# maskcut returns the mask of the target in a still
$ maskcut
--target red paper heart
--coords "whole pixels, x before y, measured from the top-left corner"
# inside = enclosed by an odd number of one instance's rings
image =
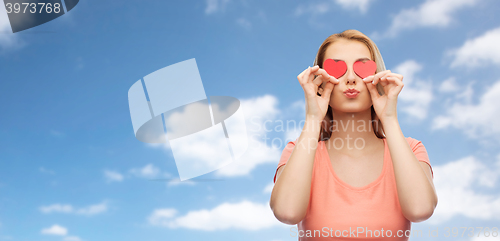
[[[353,69],[356,74],[363,79],[371,75],[375,74],[377,68],[376,64],[373,60],[369,60],[365,62],[360,61],[356,61],[353,65]]]
[[[344,75],[345,74],[347,70],[347,66],[345,62],[341,60],[337,61],[336,61],[332,59],[326,59],[323,64],[323,69],[330,75],[336,78],[337,79]]]

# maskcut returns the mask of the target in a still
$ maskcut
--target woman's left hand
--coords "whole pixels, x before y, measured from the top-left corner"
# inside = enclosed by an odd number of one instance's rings
[[[374,75],[368,76],[363,80],[365,83],[370,93],[374,109],[382,124],[388,119],[397,119],[397,98],[404,85],[402,81],[403,81],[403,76],[400,74],[393,73],[389,70],[385,70]],[[382,86],[384,90],[385,94],[381,96],[378,92],[376,86],[379,81]]]

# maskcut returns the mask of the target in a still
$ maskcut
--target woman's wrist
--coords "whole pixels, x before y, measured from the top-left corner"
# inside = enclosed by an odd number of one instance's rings
[[[311,122],[320,122],[324,119],[324,115],[323,117],[312,114],[306,114],[306,116],[305,120]]]
[[[302,131],[305,132],[303,131],[309,132],[314,135],[314,134],[319,135],[319,134],[321,130],[321,125],[322,119],[316,118],[312,116],[306,116],[306,117]]]
[[[379,120],[381,121],[383,128],[384,126],[384,129],[394,125],[399,125],[399,121],[398,121],[397,117],[387,117]]]
[[[297,144],[298,145],[308,150],[308,151],[315,150],[317,146],[321,129],[321,123],[322,122],[317,119],[308,119],[306,118],[301,134],[299,137]]]

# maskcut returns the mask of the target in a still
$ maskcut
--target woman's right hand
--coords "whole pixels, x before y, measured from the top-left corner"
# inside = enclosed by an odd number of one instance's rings
[[[339,81],[327,73],[324,69],[320,69],[318,66],[308,68],[298,75],[299,82],[304,90],[306,102],[306,122],[301,133],[288,157],[286,164],[279,167],[276,174],[275,184],[272,191],[269,204],[276,218],[282,222],[291,225],[295,225],[305,218],[310,199],[313,168],[315,156],[315,151],[310,150],[317,148],[319,133],[318,124],[322,122],[327,112],[331,94],[335,86]],[[310,123],[316,126],[311,130],[305,126]],[[321,84],[324,88],[320,89],[318,97],[318,90]]]
[[[311,119],[319,121],[323,120],[327,112],[331,94],[336,84],[338,84],[339,80],[332,76],[328,74],[325,70],[321,68],[317,65],[313,67],[309,67],[297,76],[298,79],[303,89],[305,94],[306,108],[306,119]],[[318,96],[318,88],[320,91],[321,96]],[[326,82],[323,86],[324,88],[319,87],[325,82]],[[315,74],[317,76],[315,79]]]

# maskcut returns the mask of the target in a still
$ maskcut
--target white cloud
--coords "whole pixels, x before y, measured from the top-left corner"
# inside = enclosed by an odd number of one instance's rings
[[[124,178],[123,175],[116,171],[106,170],[104,172],[105,179],[106,177],[107,182],[119,182],[123,181]]]
[[[18,46],[18,41],[19,41],[16,35],[12,33],[12,31],[8,17],[5,7],[0,7],[0,47],[4,49],[5,49]]]
[[[182,181],[178,180],[172,180],[167,182],[167,187],[177,186],[182,185],[189,185],[191,186],[196,184],[196,183],[190,180],[186,180]]]
[[[88,216],[92,216],[97,214],[102,213],[107,211],[108,207],[106,202],[103,202],[103,203],[91,205],[87,207],[75,210],[75,213],[78,214]]]
[[[54,174],[56,173],[52,170],[42,167],[40,167],[39,170],[40,172],[50,174]]]
[[[246,154],[237,160],[217,170],[216,173],[217,176],[225,176],[230,177],[247,175],[258,165],[268,163],[274,163],[279,160],[280,152],[277,148],[272,148],[261,142],[254,139],[253,141],[254,145],[250,146]]]
[[[67,230],[65,227],[55,224],[49,228],[42,229],[41,232],[42,234],[55,235],[62,236],[66,235],[68,231]]]
[[[500,47],[497,42],[500,42],[500,27],[488,31],[482,35],[475,38],[467,40],[462,46],[457,49],[450,50],[445,53],[445,55],[452,56],[454,57],[453,61],[451,62],[450,67],[456,67],[475,68],[479,66],[484,66],[487,64],[491,63],[496,65],[500,65]]]
[[[401,10],[398,14],[393,17],[392,23],[388,30],[382,35],[375,33],[372,38],[389,37],[396,37],[401,31],[429,27],[442,28],[448,26],[453,20],[453,15],[460,10],[464,10],[471,7],[476,4],[480,0],[427,0],[422,4],[415,8],[405,9]]]
[[[135,168],[130,170],[130,174],[131,173],[139,177],[148,178],[153,178],[157,177],[160,173],[160,169],[156,167],[152,164],[148,164],[142,168]]]
[[[179,216],[177,210],[168,208],[164,209],[156,209],[148,218],[149,223],[152,225],[165,227],[173,229],[176,228],[182,228],[209,231],[232,229],[250,230],[253,231],[268,228],[275,226],[284,225],[277,220],[271,210],[268,203],[264,204],[255,203],[248,201],[244,201],[237,203],[224,203],[210,210],[204,209],[200,210],[190,211],[183,216]]]
[[[300,5],[296,8],[294,12],[295,16],[307,15],[313,13],[319,15],[321,15],[330,11],[331,5],[329,2],[322,2],[320,3],[310,3],[306,6],[302,5]]]
[[[413,119],[422,120],[426,118],[430,104],[433,99],[432,87],[430,81],[424,81],[416,77],[416,73],[420,72],[422,70],[422,66],[414,60],[407,60],[394,68],[391,72],[396,73],[403,75],[403,80],[404,86],[399,95],[397,99],[401,100],[401,105],[402,111],[409,115]]]
[[[168,173],[169,172],[165,172],[160,175],[158,175],[158,177],[162,177],[165,179],[159,179],[156,181],[163,181],[165,182],[167,187],[181,186],[184,185],[191,186],[196,185],[196,181],[190,180],[189,179],[187,180],[181,181],[180,178],[171,178],[173,177],[172,174]]]
[[[455,78],[453,77],[451,77],[443,81],[439,87],[439,91],[442,92],[456,92],[459,88]]]
[[[274,185],[274,183],[272,180],[271,182],[267,184],[263,191],[263,193],[271,193],[273,189]]]
[[[434,118],[432,128],[433,130],[440,129],[444,129],[449,127],[453,127],[461,130],[471,138],[492,137],[497,137],[500,132],[500,125],[497,123],[500,118],[500,97],[500,79],[491,86],[484,89],[484,93],[480,98],[478,104],[455,102],[451,107],[447,107],[445,113]],[[471,89],[468,88],[462,95],[471,95]]]
[[[248,148],[244,155],[237,160],[219,169],[215,173],[219,176],[225,176],[229,177],[234,176],[248,175],[257,165],[268,163],[277,163],[281,152],[278,148],[271,148],[271,139],[263,140],[274,130],[265,130],[270,128],[270,124],[265,123],[273,123],[279,113],[277,106],[278,101],[277,98],[271,95],[266,95],[260,97],[241,100],[241,107],[244,113],[247,129],[247,135],[249,139]]]
[[[252,25],[250,21],[244,18],[238,18],[236,21],[237,24],[242,27],[248,30],[249,29],[253,26]]]
[[[54,212],[65,213],[71,213],[74,211],[72,206],[67,204],[52,204],[54,205],[47,206],[43,206],[39,208],[42,213],[50,213]]]
[[[496,163],[492,164],[488,164],[478,161],[474,156],[469,156],[459,160],[447,163],[443,165],[433,167],[434,175],[434,182],[438,196],[438,205],[433,215],[429,220],[430,223],[436,224],[444,222],[458,215],[476,219],[489,220],[496,219],[500,220],[500,196],[498,193],[492,195],[479,193],[474,190],[475,187],[484,187],[493,189],[498,185],[497,180],[500,179],[500,155]]]
[[[213,14],[215,13],[224,11],[226,6],[230,1],[231,0],[208,0],[206,1],[207,5],[205,9],[205,14],[210,15],[208,14]]]
[[[306,107],[305,101],[302,99],[294,102],[283,111],[282,112],[284,116],[283,117],[284,120],[282,125],[283,125],[285,130],[284,137],[283,146],[278,149],[282,150],[289,141],[295,141],[300,135],[302,131],[301,125],[305,124],[304,123],[302,118],[301,122],[294,121],[299,117],[303,118],[305,115],[305,105]]]
[[[474,92],[473,87],[471,87],[475,85],[476,81],[472,80],[467,83],[467,85],[463,91],[459,92],[455,95],[455,97],[457,101],[461,101],[463,103],[469,104],[471,103]]]
[[[88,216],[92,216],[101,213],[106,212],[108,208],[107,203],[108,202],[104,201],[102,203],[91,205],[87,207],[79,208],[78,209],[69,204],[54,204],[47,206],[43,206],[38,209],[43,213],[47,214],[52,213],[62,213],[75,214]]]
[[[292,103],[289,107],[290,108],[293,110],[299,111],[301,116],[305,116],[305,102],[302,98],[301,100],[298,100]]]
[[[77,236],[67,236],[62,240],[67,241],[82,241],[80,240],[82,239]]]
[[[310,3],[306,5],[301,5],[297,6],[294,12],[295,16],[308,15],[321,15],[336,9],[338,8],[335,5],[341,6],[340,7],[345,10],[351,10],[358,11],[362,14],[364,14],[368,11],[370,4],[374,0],[334,0],[332,1],[324,1],[320,2]]]
[[[287,130],[285,134],[284,144],[282,145],[286,145],[289,141],[295,141],[300,135],[302,131],[302,129],[298,128],[294,128],[296,129]],[[284,146],[283,147],[284,149]]]
[[[46,228],[41,230],[41,234],[52,235],[63,236],[63,240],[66,241],[82,241],[80,240],[82,239],[77,236],[69,236],[68,233],[68,229],[64,227],[57,224],[55,224],[48,228]]]
[[[267,164],[277,164],[282,151],[288,141],[295,140],[300,134],[303,122],[295,120],[305,117],[305,104],[303,100],[296,101],[287,106],[281,111],[278,107],[278,100],[275,96],[269,95],[240,100],[240,105],[246,124],[246,135],[239,133],[230,137],[233,138],[247,138],[248,142],[248,148],[244,155],[232,162],[215,171],[214,174],[219,177],[232,177],[249,175],[258,165]],[[201,159],[209,161],[225,159],[223,153],[216,152],[218,144],[221,148],[227,146],[226,139],[216,143],[213,141],[218,139],[210,135],[214,133],[204,133],[198,135],[197,139],[183,145],[177,145],[183,148],[175,149],[180,156],[187,156],[194,159]],[[171,151],[169,143],[162,145],[166,150]],[[169,182],[169,186],[178,184],[182,184],[182,182]],[[181,116],[176,116],[179,120],[188,118]],[[213,148],[207,148],[211,146],[216,146]],[[191,150],[199,150],[194,152]]]
[[[234,161],[230,162],[213,173],[218,176],[229,177],[247,175],[259,164],[270,163],[276,162],[279,158],[281,150],[269,147],[271,141],[264,139],[268,133],[264,128],[264,122],[268,121],[273,122],[280,111],[277,108],[277,98],[271,95],[265,95],[263,96],[240,100],[240,106],[246,126],[246,131],[232,132],[231,137],[234,143],[239,143],[248,142],[248,146],[243,156]],[[228,144],[226,138],[219,138],[220,135],[215,128],[210,128],[214,130],[208,131],[198,132],[196,139],[184,140],[177,140],[176,153],[180,160],[192,159],[193,160],[203,160],[205,165],[212,167],[217,165],[220,167],[221,160],[230,160],[226,153],[216,151],[226,149]],[[188,120],[195,117],[188,118],[193,111],[187,111],[184,113],[177,113],[168,117],[169,126],[173,126],[177,129],[176,122],[183,123],[175,120]],[[161,146],[170,152],[172,151],[168,142]],[[212,105],[213,110],[217,110],[217,106]],[[177,185],[173,181],[170,185]],[[239,128],[236,125],[233,129]],[[175,117],[173,121],[169,119]],[[181,141],[186,143],[179,144]],[[195,153],[191,150],[197,150]],[[228,123],[226,124],[229,129]]]
[[[359,10],[359,12],[363,14],[367,12],[370,4],[373,1],[371,0],[336,0],[334,1],[344,9],[349,10],[356,9],[354,10]]]

